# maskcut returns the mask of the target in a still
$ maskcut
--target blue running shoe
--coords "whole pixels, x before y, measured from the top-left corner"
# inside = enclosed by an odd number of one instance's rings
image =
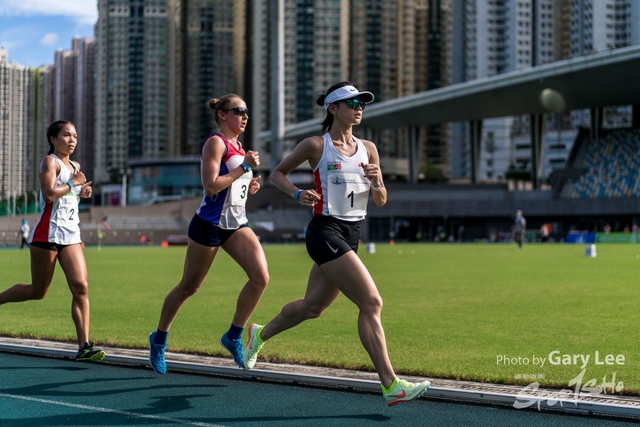
[[[165,374],[167,370],[165,359],[165,354],[166,344],[164,345],[156,344],[154,341],[155,332],[152,332],[149,336],[149,343],[150,347],[149,358],[150,363],[155,372],[159,374]]]
[[[220,343],[226,350],[230,352],[233,357],[234,362],[241,368],[244,369],[245,367],[243,361],[243,345],[241,339],[237,340],[229,340],[226,333],[220,338]]]

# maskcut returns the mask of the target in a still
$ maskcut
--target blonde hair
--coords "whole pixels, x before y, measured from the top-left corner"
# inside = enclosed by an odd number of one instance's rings
[[[212,120],[212,127],[217,129],[219,127],[218,114],[219,111],[228,109],[233,99],[242,99],[239,95],[231,93],[222,96],[219,98],[214,98],[210,99],[207,103],[207,107],[211,110]]]

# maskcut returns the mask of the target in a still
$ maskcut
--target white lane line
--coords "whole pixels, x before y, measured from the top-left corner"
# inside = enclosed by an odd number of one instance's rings
[[[189,425],[204,427],[225,427],[220,425],[197,422],[167,417],[143,414],[132,412],[111,409],[64,402],[50,400],[30,397],[1,393],[0,392],[0,397],[3,397],[28,401],[69,407],[97,412],[110,413],[127,416],[135,418],[144,418]]]

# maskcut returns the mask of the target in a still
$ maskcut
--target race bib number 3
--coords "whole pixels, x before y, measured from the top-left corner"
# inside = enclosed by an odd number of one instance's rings
[[[229,206],[245,206],[246,204],[248,194],[251,181],[251,174],[249,173],[242,176],[231,184],[228,200]]]
[[[369,181],[362,175],[354,173],[329,173],[327,182],[328,190],[328,196],[327,201],[329,214],[343,216],[362,216],[366,214],[370,185]]]

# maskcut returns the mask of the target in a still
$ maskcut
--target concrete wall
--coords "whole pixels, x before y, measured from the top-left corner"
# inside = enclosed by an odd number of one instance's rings
[[[577,199],[573,198],[553,199],[551,191],[509,191],[506,185],[419,185],[411,186],[404,183],[387,183],[389,203],[380,209],[371,202],[368,211],[368,219],[391,221],[395,218],[413,218],[417,219],[440,218],[478,219],[484,222],[497,220],[509,223],[518,209],[523,211],[528,220],[555,218],[566,218],[567,225],[580,217],[607,218],[626,217],[625,221],[633,221],[640,216],[640,198]],[[186,235],[189,222],[200,204],[200,197],[186,200],[147,206],[115,207],[93,206],[90,211],[81,214],[81,225],[83,240],[90,245],[97,243],[97,234],[102,218],[107,217],[112,230],[105,233],[103,244],[137,244],[141,233],[152,239],[155,245],[173,234]],[[271,241],[286,241],[282,234],[291,234],[294,241],[306,221],[311,215],[310,209],[302,207],[290,197],[273,187],[267,186],[256,195],[249,198],[248,217],[250,221],[272,221],[279,225],[285,216],[291,227],[269,233],[256,229],[257,234]],[[0,246],[13,246],[19,244],[18,232],[22,216],[0,218]],[[24,216],[33,228],[38,216],[33,214]],[[368,227],[366,222],[362,228],[362,237],[365,242],[368,238]],[[291,216],[293,210],[296,214]]]

